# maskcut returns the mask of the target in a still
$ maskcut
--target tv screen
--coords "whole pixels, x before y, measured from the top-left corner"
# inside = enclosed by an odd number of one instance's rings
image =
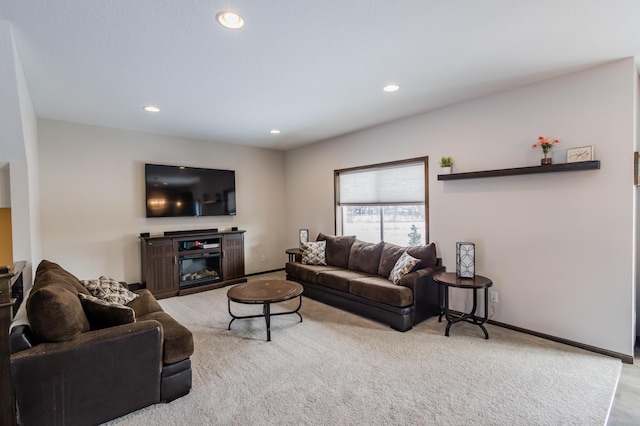
[[[165,165],[145,164],[146,198],[146,217],[215,216],[236,214],[235,183],[235,172],[231,170],[221,170]]]

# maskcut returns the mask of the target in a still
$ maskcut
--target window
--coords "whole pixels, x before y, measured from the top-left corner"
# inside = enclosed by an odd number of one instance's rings
[[[336,233],[340,235],[355,235],[361,240],[371,242],[383,241],[404,246],[424,245],[428,240],[427,213],[427,157],[422,158],[335,171],[336,213]]]

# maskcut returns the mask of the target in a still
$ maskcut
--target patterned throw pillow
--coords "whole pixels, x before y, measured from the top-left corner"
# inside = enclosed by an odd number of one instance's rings
[[[96,297],[79,293],[78,295],[82,304],[85,313],[93,330],[101,329],[124,324],[135,323],[135,313],[132,308],[116,303],[106,301]]]
[[[138,296],[137,294],[130,291],[118,281],[108,277],[102,276],[95,280],[83,280],[81,282],[94,297],[107,301],[123,305],[130,302]]]
[[[314,242],[305,242],[301,243],[302,255],[302,264],[313,265],[327,265],[325,254],[326,250],[326,241],[318,241]]]
[[[395,265],[390,274],[389,278],[394,284],[398,284],[398,283],[403,276],[411,272],[420,261],[420,260],[413,257],[405,252],[398,260]]]

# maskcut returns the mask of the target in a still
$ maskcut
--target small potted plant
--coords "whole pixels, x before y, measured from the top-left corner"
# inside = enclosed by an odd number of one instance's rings
[[[451,174],[452,170],[452,167],[454,162],[452,157],[450,156],[442,156],[439,163],[441,168],[442,174]]]

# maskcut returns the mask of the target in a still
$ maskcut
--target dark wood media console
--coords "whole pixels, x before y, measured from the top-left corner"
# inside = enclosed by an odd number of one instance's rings
[[[140,237],[141,245],[142,285],[151,291],[157,299],[195,293],[247,281],[245,277],[244,258],[244,230],[215,232],[203,231],[182,232],[178,235],[148,236]]]

